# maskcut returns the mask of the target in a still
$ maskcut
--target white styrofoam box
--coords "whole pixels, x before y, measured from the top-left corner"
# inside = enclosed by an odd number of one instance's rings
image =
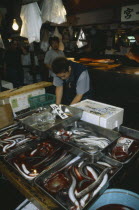
[[[3,80],[1,82],[2,87],[6,88],[7,89],[13,89],[13,83]]]
[[[76,104],[72,105],[73,106],[77,108],[79,108],[83,110],[83,114],[81,120],[97,125],[106,128],[113,129],[120,126],[123,122],[123,118],[124,110],[125,109],[114,106],[102,103],[96,101],[90,100],[87,99],[87,100],[82,101]]]
[[[30,105],[28,101],[28,98],[33,96],[37,96],[40,95],[45,94],[45,88],[41,88],[36,90],[35,90],[20,94],[13,96],[10,97],[9,100],[10,103],[13,111],[14,116],[16,116],[16,112],[26,109],[30,107]]]

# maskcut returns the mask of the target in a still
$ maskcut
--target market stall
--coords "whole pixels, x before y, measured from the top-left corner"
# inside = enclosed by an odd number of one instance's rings
[[[59,50],[64,50],[65,55],[69,60],[85,65],[75,71],[75,77],[80,76],[81,71],[90,75],[91,80],[86,80],[85,84],[92,84],[93,89],[88,90],[95,100],[86,100],[72,106],[60,105],[55,104],[55,95],[50,95],[50,101],[48,98],[47,87],[53,87],[51,82],[42,82],[20,87],[23,83],[23,71],[18,75],[22,80],[19,84],[14,84],[15,88],[0,93],[0,172],[27,199],[39,209],[53,209],[80,210],[84,209],[95,210],[94,205],[101,195],[115,195],[111,188],[123,188],[124,184],[126,189],[138,193],[139,139],[139,131],[130,128],[138,128],[138,102],[139,97],[138,93],[139,79],[138,59],[134,60],[135,67],[128,66],[127,60],[132,63],[133,54],[128,50],[136,40],[131,29],[138,26],[138,5],[124,7],[121,1],[112,2],[106,1],[93,4],[89,1],[65,0],[50,1],[44,0],[33,0],[13,1],[6,0],[4,4],[8,15],[4,14],[4,19],[0,20],[2,37],[4,41],[7,53],[9,46],[14,49],[10,53],[10,69],[5,64],[6,58],[2,60],[2,79],[6,80],[5,71],[9,77],[7,81],[18,82],[17,72],[26,66],[24,82],[35,82],[40,79],[52,81],[47,76],[47,70],[52,70],[56,73],[52,67],[53,62],[47,63],[44,59],[49,47],[51,37],[57,36],[58,44],[53,54],[58,55]],[[135,206],[118,200],[118,204],[125,208],[138,210],[139,202],[139,195],[135,194],[136,199]],[[73,90],[77,88],[74,79],[71,83],[69,77],[63,77],[68,81],[67,86]],[[20,52],[28,56],[25,66],[20,61]],[[82,99],[83,94],[76,94],[80,96],[76,102]],[[73,93],[67,92],[67,99]],[[60,98],[64,95],[61,87]],[[73,69],[68,66],[68,74]],[[21,69],[16,65],[18,59]],[[129,52],[129,59],[124,55]],[[118,58],[124,58],[124,62]],[[15,55],[13,60],[11,55]],[[130,23],[125,21],[134,21]],[[25,46],[26,50],[22,51]],[[131,193],[121,192],[127,194]]]
[[[74,107],[50,105],[50,107],[46,107],[25,117],[19,118],[18,123],[9,127],[2,129],[0,133],[0,170],[17,189],[36,206],[40,209],[69,209],[73,207],[80,209],[86,208],[91,209],[91,207],[94,203],[107,188],[117,187],[125,177],[125,173],[131,165],[135,163],[139,150],[139,132],[122,126],[120,121],[117,129],[114,123],[114,130],[91,124],[85,121],[81,120],[83,110]],[[87,112],[93,115],[104,117],[104,110],[109,116],[116,117],[111,113],[115,111],[114,107],[103,104],[103,109],[98,102],[99,107],[90,106],[90,110],[85,110],[84,115]]]

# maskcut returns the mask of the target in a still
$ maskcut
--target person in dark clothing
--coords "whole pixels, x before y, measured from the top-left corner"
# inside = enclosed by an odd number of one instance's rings
[[[24,74],[22,68],[21,58],[21,54],[26,54],[26,50],[21,46],[19,46],[18,42],[16,40],[12,40],[8,49],[6,50],[4,58],[4,67],[6,72],[7,78],[8,81],[12,83],[13,83],[14,88],[21,86],[25,83],[23,83],[24,79]]]
[[[132,46],[130,50],[126,55],[128,58],[138,63],[139,63],[139,29],[138,29],[134,31],[133,36],[134,36],[136,41]]]
[[[67,60],[65,57],[59,57],[54,60],[52,64],[52,69],[54,74],[54,78],[53,83],[56,87],[56,104],[60,104],[60,103],[68,105],[74,104],[82,100],[87,99],[92,99],[92,93],[91,89],[89,73],[84,65]]]

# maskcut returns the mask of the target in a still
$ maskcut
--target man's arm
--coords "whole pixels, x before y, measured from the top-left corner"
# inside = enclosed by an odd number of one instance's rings
[[[81,98],[82,100],[83,94],[77,94],[72,101],[70,105],[80,102]]]
[[[89,86],[90,82],[89,75],[87,71],[84,71],[80,76],[77,82],[76,91],[76,95],[72,101],[71,104],[74,104],[80,102],[84,94],[89,90]]]
[[[61,103],[63,94],[63,86],[57,86],[56,89],[56,104],[60,105],[59,104]]]

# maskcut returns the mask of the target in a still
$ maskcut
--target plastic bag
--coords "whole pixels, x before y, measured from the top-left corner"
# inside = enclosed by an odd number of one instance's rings
[[[64,45],[62,41],[62,36],[59,32],[57,27],[56,26],[53,36],[57,36],[58,37],[60,42],[59,43],[59,50],[63,50],[62,51],[64,50]]]
[[[42,20],[44,24],[46,21],[52,22],[51,21],[51,14],[52,8],[53,0],[44,0],[42,6],[41,10],[42,16]]]
[[[6,49],[5,48],[2,38],[0,33],[0,48]]]
[[[47,29],[43,29],[41,35],[41,41],[40,48],[45,52],[48,50],[49,46],[49,31]]]
[[[66,11],[64,6],[61,0],[44,0],[41,11],[42,13],[42,17],[43,23],[47,21],[55,23],[60,24],[67,21],[66,18]]]
[[[51,15],[51,21],[55,23],[60,24],[64,22],[66,22],[66,11],[64,6],[61,0],[53,0],[52,10]]]
[[[22,26],[20,36],[22,36],[28,38],[29,43],[31,43],[35,41],[38,42],[40,41],[40,30],[42,23],[40,10],[37,3],[35,2],[36,3],[32,3],[22,6],[21,11],[20,17],[21,17],[23,23]]]
[[[88,42],[84,41],[86,39],[86,37],[82,29],[81,28],[78,39],[76,45],[77,43],[78,48],[80,48],[88,44],[86,43]]]

